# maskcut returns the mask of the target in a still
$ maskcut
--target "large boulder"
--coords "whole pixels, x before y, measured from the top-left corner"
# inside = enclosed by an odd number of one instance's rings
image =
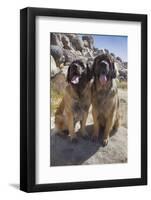
[[[94,50],[92,50],[87,47],[88,48],[85,47],[82,51],[82,55],[87,58],[94,58],[93,51]]]
[[[77,37],[73,37],[71,40],[72,45],[74,49],[78,51],[78,49],[81,53],[84,47],[84,45],[82,39],[80,37],[76,36]]]
[[[51,45],[55,45],[60,47],[64,47],[63,46],[61,39],[61,34],[57,33],[51,33],[50,36]]]
[[[123,68],[127,69],[127,64],[128,66],[127,62],[123,62]]]
[[[115,54],[114,53],[110,53],[111,57],[115,59]]]
[[[104,50],[106,54],[109,54],[109,50],[105,48]]]
[[[92,64],[95,57],[99,55],[106,54],[110,55],[112,59],[114,59],[117,64],[119,72],[119,77],[118,75],[119,80],[127,80],[127,62],[123,62],[121,58],[113,53],[110,53],[108,49],[102,48],[103,49],[94,47],[94,39],[92,35],[81,35],[69,33],[51,33],[51,54],[54,59],[56,66],[65,71],[64,75],[65,73],[66,75],[67,68],[64,70],[65,66],[69,66],[71,62],[72,62],[77,59],[83,59],[86,61],[91,61],[90,63]]]
[[[65,65],[68,64],[69,64],[75,60],[76,58],[77,60],[77,58],[76,54],[71,51],[67,49],[63,49],[63,54],[65,58]]]
[[[83,40],[84,46],[84,47],[89,48],[89,44],[87,40]]]
[[[64,34],[70,39],[70,41],[74,38],[78,36],[75,34],[69,33]]]
[[[72,62],[77,59],[81,59],[81,58],[86,60],[87,59],[82,56],[81,55],[78,51],[74,52],[76,51],[72,51],[67,49],[63,49],[63,53],[65,60],[65,65],[68,65]]]
[[[92,49],[94,48],[94,40],[92,36],[90,35],[86,35],[82,36],[82,39],[84,42],[85,47],[89,47],[87,48]]]
[[[60,73],[60,68],[58,68],[54,59],[52,55],[50,58],[51,67],[50,65],[51,71],[51,77],[57,76],[55,75],[59,73]]]
[[[126,82],[127,78],[127,69],[123,69],[125,68],[119,70],[119,79],[121,80],[125,80]]]
[[[74,50],[71,43],[69,38],[64,34],[62,37],[63,48],[66,49],[70,50]]]
[[[120,127],[116,133],[111,138],[110,136],[109,144],[105,147],[102,146],[101,136],[100,138],[99,136],[99,140],[94,146],[94,142],[91,141],[91,135],[93,132],[93,127],[92,122],[91,120],[91,124],[87,124],[86,129],[89,135],[87,140],[82,139],[78,134],[78,143],[75,144],[70,142],[69,138],[67,136],[61,137],[59,135],[55,134],[54,129],[51,129],[51,146],[50,165],[53,166],[58,166],[85,165],[89,165],[104,164],[127,163],[128,150],[127,143],[127,129],[123,127]],[[52,118],[51,128],[52,126],[53,128],[53,123],[54,119]],[[90,118],[90,115],[87,117]],[[101,134],[103,134],[102,131]]]
[[[119,56],[115,58],[117,59],[117,60],[122,63],[122,60]]]
[[[55,45],[51,45],[51,54],[55,60],[57,67],[60,67],[65,61],[65,59],[63,53],[63,49],[59,46]]]

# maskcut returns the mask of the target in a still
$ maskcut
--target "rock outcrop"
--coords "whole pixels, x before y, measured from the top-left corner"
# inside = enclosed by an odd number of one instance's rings
[[[57,74],[59,70],[61,72],[68,71],[63,69],[64,67],[67,68],[71,62],[77,59],[84,59],[92,62],[89,63],[93,63],[94,58],[99,55],[104,54],[110,54],[117,64],[119,72],[119,76],[118,79],[126,81],[127,79],[127,62],[123,62],[121,58],[117,55],[116,55],[112,52],[111,51],[110,53],[108,49],[96,48],[94,45],[94,40],[93,35],[83,35],[63,33],[64,34],[58,33],[51,33],[50,39],[51,45],[50,50],[51,48],[51,55],[54,59],[56,64],[57,70],[53,69],[53,73],[51,73],[51,76],[54,76],[55,71]]]

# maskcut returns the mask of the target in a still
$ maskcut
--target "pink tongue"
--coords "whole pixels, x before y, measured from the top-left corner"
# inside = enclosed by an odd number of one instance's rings
[[[107,83],[107,79],[106,75],[101,75],[99,79],[101,84],[104,85]]]
[[[77,76],[73,76],[72,80],[70,81],[74,84],[78,84],[79,82],[79,77]]]

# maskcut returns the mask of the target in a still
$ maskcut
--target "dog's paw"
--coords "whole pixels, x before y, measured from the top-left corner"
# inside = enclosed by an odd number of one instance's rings
[[[77,142],[78,144],[78,138],[76,137],[74,138],[73,139],[72,137],[71,142],[76,144]]]
[[[91,138],[92,141],[96,143],[97,141],[98,143],[98,135],[93,135]]]
[[[103,145],[104,147],[107,146],[108,142],[109,142],[109,138],[105,138],[104,140],[103,138]]]
[[[89,135],[88,134],[86,135],[82,135],[82,138],[86,140],[90,139],[89,138]]]
[[[71,143],[72,142],[73,143],[77,143],[78,141],[78,140],[77,136],[73,135],[69,135]]]
[[[87,139],[88,139],[89,136],[87,131],[85,130],[81,130],[80,128],[80,133],[82,137],[82,138]]]

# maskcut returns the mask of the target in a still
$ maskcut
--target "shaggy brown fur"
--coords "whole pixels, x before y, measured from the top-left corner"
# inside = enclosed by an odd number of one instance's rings
[[[100,127],[104,127],[103,142],[103,146],[107,145],[109,138],[111,132],[113,128],[116,129],[119,127],[119,103],[118,90],[117,88],[115,79],[117,75],[117,70],[114,62],[109,55],[104,54],[95,58],[93,65],[94,82],[92,86],[92,112],[94,123],[94,128],[93,137],[92,135],[93,140],[97,140],[98,139]]]
[[[65,90],[64,96],[55,114],[55,122],[56,132],[63,133],[63,131],[68,130],[71,140],[75,140],[76,138],[75,129],[74,131],[76,122],[80,121],[81,126],[80,131],[83,137],[87,135],[86,129],[85,131],[85,126],[91,101],[91,84],[90,79],[91,81],[91,75],[89,67],[83,62],[79,60],[77,60],[70,64],[67,75],[67,78],[68,84]]]

